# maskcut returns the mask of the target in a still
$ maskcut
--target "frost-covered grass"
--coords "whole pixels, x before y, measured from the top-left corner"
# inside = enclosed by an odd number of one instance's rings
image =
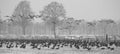
[[[116,49],[112,51],[108,50],[93,50],[89,51],[85,50],[80,50],[67,48],[56,50],[44,49],[40,50],[34,49],[17,49],[13,48],[13,49],[2,48],[1,50],[0,48],[0,54],[120,54],[120,48],[116,48]]]

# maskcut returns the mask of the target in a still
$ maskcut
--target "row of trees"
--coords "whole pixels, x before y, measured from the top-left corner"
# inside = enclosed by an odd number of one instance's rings
[[[41,12],[40,10],[40,15],[35,15],[34,11],[33,13],[30,7],[30,2],[26,1],[21,1],[17,6],[12,15],[10,16],[4,16],[9,18],[8,19],[3,21],[0,18],[0,34],[3,34],[5,32],[8,34],[13,33],[11,34],[16,34],[16,32],[21,33],[22,31],[22,35],[31,34],[31,33],[35,35],[34,33],[36,33],[40,35],[44,34],[43,33],[47,35],[47,34],[49,35],[48,33],[52,34],[56,39],[56,36],[61,35],[104,35],[108,34],[115,35],[119,35],[119,24],[116,24],[113,20],[109,19],[99,20],[100,21],[87,22],[84,20],[75,20],[74,18],[70,18],[66,17],[66,12],[62,4],[56,2],[52,2],[46,6],[44,8]],[[36,19],[39,18],[44,21],[41,23],[34,23],[34,19]]]

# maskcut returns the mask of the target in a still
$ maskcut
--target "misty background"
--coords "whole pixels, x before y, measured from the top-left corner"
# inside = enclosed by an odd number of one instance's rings
[[[0,0],[0,15],[1,13],[0,22],[0,33],[1,35],[5,35],[6,37],[15,35],[13,36],[20,37],[21,35],[34,36],[64,36],[68,35],[85,36],[93,35],[91,36],[103,36],[107,35],[114,36],[119,36],[120,34],[120,25],[119,21],[120,15],[119,17],[120,11],[120,5],[119,7],[120,1],[118,0],[75,0],[77,1],[71,0],[34,0]],[[56,8],[57,7],[59,8]],[[40,16],[37,16],[38,15]]]

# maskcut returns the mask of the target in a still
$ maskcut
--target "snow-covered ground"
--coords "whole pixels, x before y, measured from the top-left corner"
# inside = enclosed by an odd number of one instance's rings
[[[85,50],[79,50],[75,49],[65,48],[57,50],[44,49],[40,50],[34,49],[21,49],[17,48],[19,49],[14,48],[12,49],[0,48],[0,54],[120,54],[120,48],[116,48],[116,49],[112,51],[108,50],[93,50],[89,51]]]

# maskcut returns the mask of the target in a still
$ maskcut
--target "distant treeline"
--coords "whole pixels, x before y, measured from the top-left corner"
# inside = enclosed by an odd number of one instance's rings
[[[30,5],[28,1],[21,1],[15,9],[12,15],[6,16],[4,16],[9,18],[5,20],[1,20],[0,18],[0,34],[3,35],[33,35],[37,36],[42,35],[54,35],[55,37],[61,35],[83,35],[81,36],[92,35],[101,36],[102,34],[102,36],[107,34],[108,35],[120,35],[120,23],[116,23],[114,20],[108,19],[104,19],[96,21],[88,22],[84,20],[75,20],[74,17],[66,17],[66,12],[62,4],[60,4],[56,2],[52,2],[46,6],[44,8],[40,13],[39,15],[35,15],[31,10]],[[40,19],[41,23],[35,23],[35,19]]]

